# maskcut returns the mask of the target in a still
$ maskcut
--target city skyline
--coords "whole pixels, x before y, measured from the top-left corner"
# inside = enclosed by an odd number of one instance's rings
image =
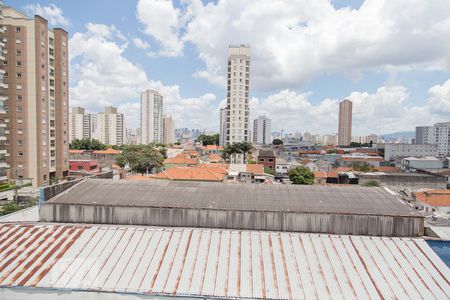
[[[354,103],[354,134],[387,133],[394,131],[414,130],[416,119],[410,115],[419,114],[424,116],[423,125],[446,121],[445,116],[450,110],[448,102],[450,86],[448,71],[448,41],[444,38],[450,31],[444,20],[449,13],[449,8],[430,3],[419,6],[415,12],[415,24],[411,26],[403,15],[388,13],[397,11],[399,5],[414,6],[410,3],[374,1],[319,1],[316,8],[307,3],[283,9],[276,6],[280,14],[274,19],[266,12],[260,12],[250,20],[256,27],[236,32],[236,28],[218,28],[215,22],[222,17],[240,23],[240,15],[230,15],[232,10],[248,11],[248,4],[232,1],[193,5],[190,1],[183,4],[167,2],[163,5],[153,1],[140,1],[133,3],[114,3],[109,12],[101,17],[94,13],[106,2],[96,1],[89,12],[80,12],[81,5],[70,3],[59,3],[55,6],[46,1],[33,2],[18,0],[13,2],[5,0],[5,5],[12,5],[29,14],[40,13],[51,22],[66,28],[72,44],[70,93],[72,105],[85,107],[89,111],[99,111],[108,104],[118,107],[127,117],[126,123],[133,128],[137,127],[139,99],[139,91],[148,88],[158,89],[164,95],[168,105],[173,104],[173,115],[179,127],[201,128],[218,131],[219,109],[225,105],[226,47],[232,43],[249,43],[252,48],[254,73],[250,98],[251,121],[261,114],[272,118],[275,131],[286,128],[322,133],[334,132],[338,116],[335,112],[340,100],[348,98]],[[342,37],[331,51],[323,53],[311,47],[311,43],[321,42],[331,34]],[[217,34],[213,36],[204,33],[198,25],[201,20],[217,29]],[[376,29],[378,34],[370,38],[365,35],[352,35],[353,40],[346,39],[348,31],[369,32]],[[411,43],[419,47],[405,61],[402,55]],[[353,56],[344,46],[350,43],[356,45],[359,55]],[[416,40],[412,33],[429,29],[422,40]],[[429,44],[441,44],[440,48],[432,51],[422,48]],[[288,24],[292,13],[298,15],[298,23]],[[305,40],[306,33],[320,28],[318,33]],[[192,9],[192,18],[187,22],[184,18],[188,9]],[[265,23],[272,27],[263,36],[259,27],[265,28]],[[271,39],[284,45],[280,48],[266,42]],[[303,5],[310,10],[309,14],[296,10]],[[110,74],[113,63],[115,74],[107,78],[98,74]],[[93,99],[90,92],[96,86],[99,94]],[[437,26],[428,27],[430,11],[434,17],[429,21]],[[318,11],[329,12],[318,19]],[[329,22],[337,22],[335,28],[328,27]],[[382,26],[391,20],[392,26]],[[403,42],[396,43],[400,35]],[[208,35],[211,45],[205,40]],[[397,128],[391,131],[393,123]],[[389,45],[397,45],[395,50]]]

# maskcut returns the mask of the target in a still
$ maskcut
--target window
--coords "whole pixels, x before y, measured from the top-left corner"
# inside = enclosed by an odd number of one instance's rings
[[[21,55],[21,50],[19,49],[16,50],[16,55],[19,56]]]
[[[49,43],[52,47],[54,44],[54,39],[53,38],[49,38]]]
[[[22,73],[20,72],[18,72],[17,71],[16,76],[18,79],[22,78]]]
[[[23,140],[18,140],[17,142],[18,146],[23,146]]]
[[[21,67],[22,66],[21,61],[16,61],[16,67]]]
[[[23,156],[23,151],[18,151],[18,156],[21,157]]]
[[[16,44],[21,44],[21,39],[17,38],[16,40]]]
[[[53,49],[49,49],[49,54],[52,56],[54,56],[54,50]]]
[[[23,122],[22,118],[18,118],[17,121],[17,123],[22,124]]]
[[[16,32],[21,32],[21,28],[20,27],[16,27]]]
[[[22,106],[17,106],[17,112],[22,112]]]
[[[21,84],[17,84],[19,85],[16,85],[17,90],[22,90],[22,88],[23,88]]]

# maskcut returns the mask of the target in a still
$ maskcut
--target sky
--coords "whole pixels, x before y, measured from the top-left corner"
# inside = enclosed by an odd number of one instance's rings
[[[251,46],[250,97],[251,120],[263,114],[271,118],[273,131],[283,129],[287,132],[333,133],[337,131],[338,102],[346,98],[353,100],[353,135],[382,134],[400,131],[411,131],[417,126],[450,120],[450,0],[368,0],[364,1],[326,0],[261,0],[243,1],[239,0],[213,1],[189,0],[165,1],[153,0],[125,1],[89,0],[30,1],[24,0],[5,0],[5,5],[9,5],[31,16],[38,14],[46,18],[52,27],[61,27],[69,31],[70,81],[70,106],[81,106],[93,113],[102,111],[106,105],[114,105],[125,114],[126,126],[131,129],[139,126],[140,91],[148,88],[157,89],[164,97],[164,113],[174,116],[176,128],[186,127],[218,131],[219,124],[219,109],[226,104],[226,70],[228,45],[245,43]]]

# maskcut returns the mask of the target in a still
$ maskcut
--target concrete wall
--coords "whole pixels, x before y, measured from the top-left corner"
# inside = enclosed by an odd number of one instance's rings
[[[111,170],[112,171],[105,172],[82,178],[57,184],[48,186],[41,188],[40,193],[40,203],[44,202],[47,200],[52,198],[62,192],[73,186],[86,178],[93,178],[112,179],[113,177],[113,171]]]
[[[249,211],[217,210],[181,208],[132,207],[128,206],[108,206],[78,205],[46,203],[40,209],[40,220],[44,222],[115,224],[160,226],[193,227],[260,230],[305,232],[339,234],[347,234],[381,236],[419,236],[423,234],[424,221],[422,217],[409,217],[370,215],[335,214],[301,213]]]
[[[415,175],[403,174],[377,175],[372,175],[368,174],[366,175],[362,174],[358,176],[359,180],[359,184],[362,185],[368,181],[376,181],[380,183],[380,185],[403,190],[405,189],[414,190],[425,188],[430,189],[447,189],[447,177],[413,174]]]

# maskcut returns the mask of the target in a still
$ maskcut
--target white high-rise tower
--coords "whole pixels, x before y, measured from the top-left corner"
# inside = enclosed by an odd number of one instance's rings
[[[163,96],[158,92],[154,90],[145,90],[141,95],[141,110],[140,114],[141,136],[141,142],[144,144],[154,143],[152,142],[158,143],[162,142],[163,138],[163,100]]]
[[[228,69],[227,90],[227,121],[226,144],[232,144],[238,142],[250,142],[249,127],[249,83],[250,61],[250,46],[241,44],[241,45],[229,45]]]

